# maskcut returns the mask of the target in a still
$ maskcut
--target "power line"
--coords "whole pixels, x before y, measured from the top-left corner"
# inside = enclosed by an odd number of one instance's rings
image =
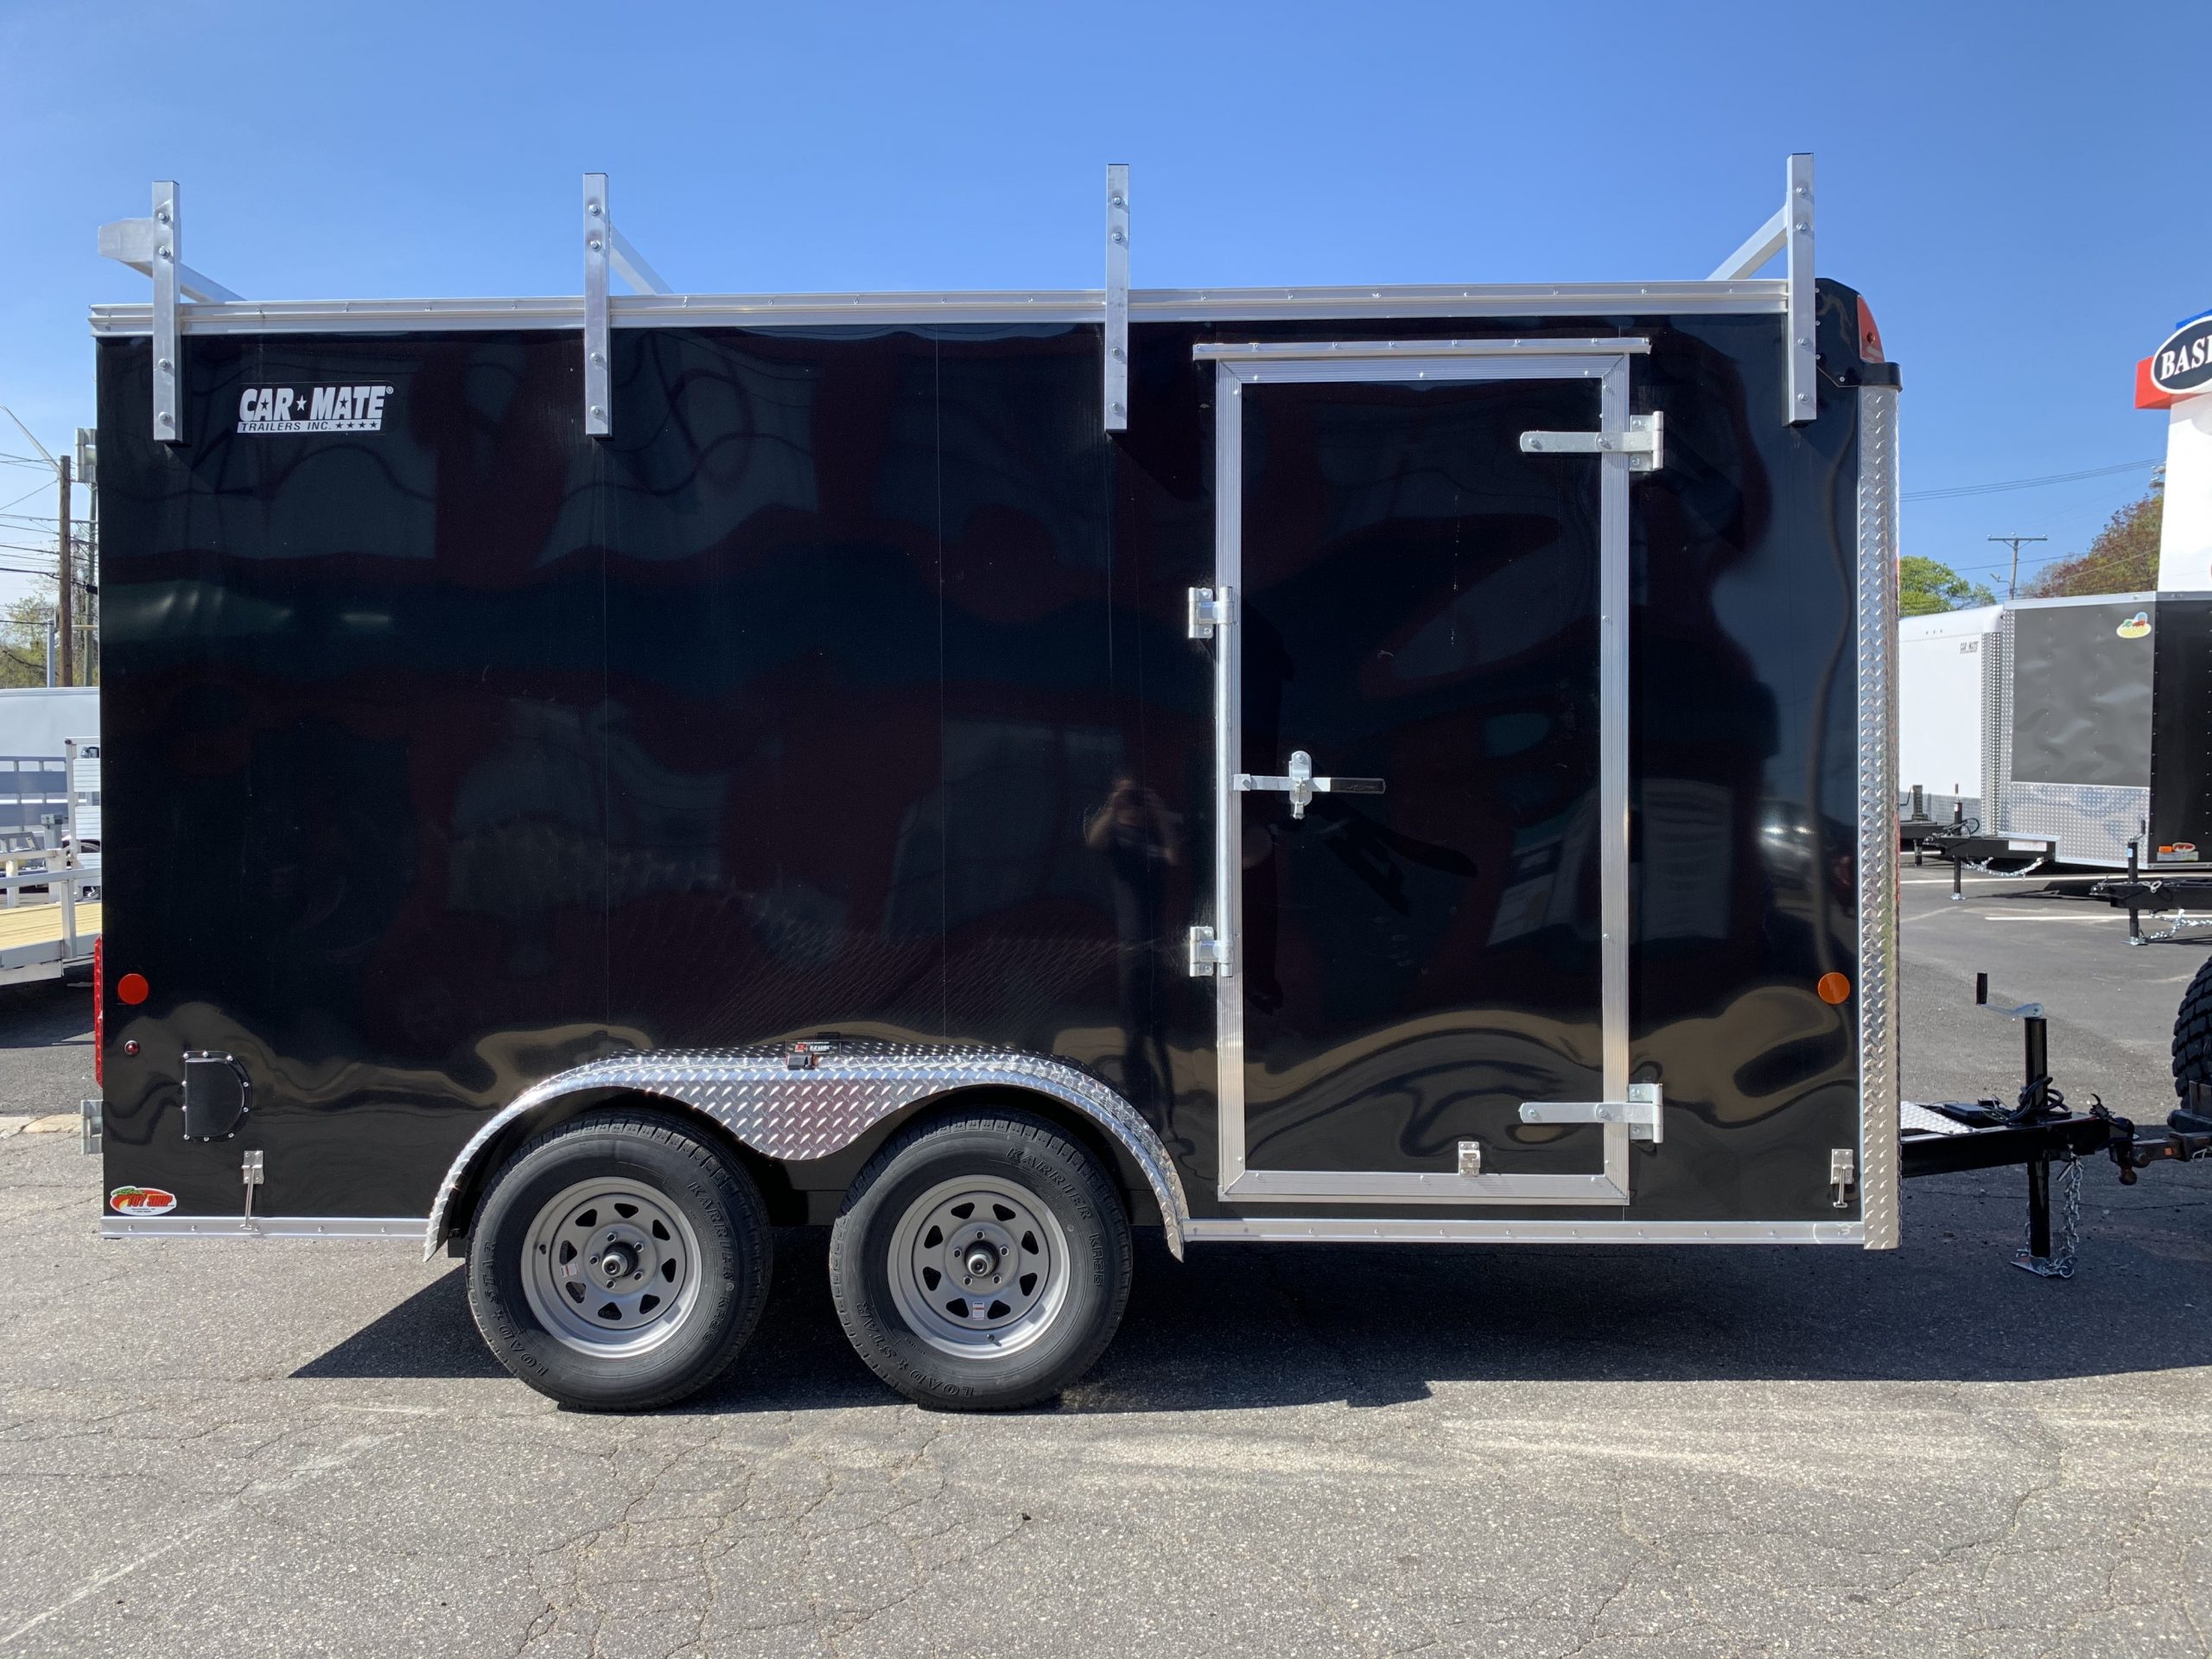
[[[2163,458],[2153,458],[2091,469],[2005,481],[1929,489],[1902,493],[1901,501],[1946,499],[2034,487],[2113,475],[2163,465]]]

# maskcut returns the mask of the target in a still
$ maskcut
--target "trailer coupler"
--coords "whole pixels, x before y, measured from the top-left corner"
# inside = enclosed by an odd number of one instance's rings
[[[2134,1185],[2138,1171],[2162,1160],[2185,1162],[2212,1159],[2212,1116],[2204,1110],[2207,1084],[2190,1084],[2193,1109],[2180,1109],[2169,1115],[2165,1133],[2144,1135],[2130,1120],[2107,1113],[2101,1105],[2092,1110],[2108,1121],[2110,1135],[2105,1148],[2118,1169],[2121,1185]]]

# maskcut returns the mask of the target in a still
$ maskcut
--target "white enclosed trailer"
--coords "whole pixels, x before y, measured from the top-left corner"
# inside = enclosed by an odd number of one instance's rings
[[[1947,823],[1961,807],[1966,818],[1982,817],[1986,714],[1984,662],[1987,638],[1997,630],[2004,607],[1993,605],[1902,619],[1899,625],[1899,736],[1897,781],[1901,807],[1910,811],[1916,788],[1926,816]]]

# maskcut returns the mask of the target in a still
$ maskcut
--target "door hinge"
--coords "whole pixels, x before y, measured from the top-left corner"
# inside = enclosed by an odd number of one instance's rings
[[[80,1116],[83,1153],[88,1154],[101,1152],[103,1143],[103,1097],[80,1098]]]
[[[1227,976],[1231,966],[1230,946],[1225,940],[1217,939],[1211,926],[1192,926],[1188,932],[1188,967],[1191,976]]]
[[[1630,473],[1645,474],[1663,467],[1663,414],[1656,413],[1630,416],[1626,431],[1529,431],[1521,434],[1521,449],[1526,453],[1626,454]]]
[[[1663,1138],[1662,1087],[1656,1083],[1635,1083],[1627,1085],[1627,1099],[1621,1102],[1585,1103],[1535,1102],[1522,1103],[1518,1110],[1522,1122],[1533,1124],[1626,1123],[1631,1139],[1659,1143]]]
[[[1850,1208],[1851,1198],[1856,1185],[1856,1160],[1854,1149],[1847,1147],[1832,1148],[1828,1180],[1832,1190],[1831,1206],[1840,1210]]]
[[[1227,588],[1195,587],[1188,589],[1188,634],[1192,639],[1211,639],[1217,628],[1230,622],[1230,591]]]

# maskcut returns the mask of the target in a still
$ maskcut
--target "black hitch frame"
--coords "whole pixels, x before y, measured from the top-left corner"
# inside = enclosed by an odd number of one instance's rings
[[[1929,1104],[1925,1109],[1968,1127],[1954,1133],[1908,1133],[1901,1137],[1901,1170],[1907,1179],[1980,1168],[2024,1166],[2027,1178],[2027,1246],[2018,1264],[2043,1276],[2064,1277],[2071,1274],[2071,1256],[2053,1256],[2050,1166],[2105,1152],[2113,1160],[2122,1185],[2134,1185],[2138,1171],[2157,1162],[2212,1160],[2212,1084],[2191,1083],[2186,1106],[2170,1114],[2164,1131],[2144,1132],[2130,1119],[2111,1112],[2096,1096],[2087,1112],[2070,1111],[2049,1074],[2048,1021],[2037,1003],[2013,1007],[1989,1004],[1986,973],[1977,975],[1976,1003],[2022,1020],[2024,1084],[2016,1104],[2009,1107],[1997,1099]]]

